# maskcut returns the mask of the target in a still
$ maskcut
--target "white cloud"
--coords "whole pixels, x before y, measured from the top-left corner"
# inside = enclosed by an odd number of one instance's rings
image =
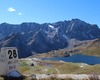
[[[17,11],[13,8],[11,7],[6,10],[8,11],[12,11],[10,12],[15,11]]]
[[[18,13],[18,15],[22,15],[22,13]]]

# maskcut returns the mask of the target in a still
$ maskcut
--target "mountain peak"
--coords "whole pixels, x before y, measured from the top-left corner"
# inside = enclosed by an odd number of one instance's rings
[[[8,25],[10,23],[3,22],[5,23],[1,23],[1,25]]]
[[[77,18],[70,20],[73,21],[83,21]]]

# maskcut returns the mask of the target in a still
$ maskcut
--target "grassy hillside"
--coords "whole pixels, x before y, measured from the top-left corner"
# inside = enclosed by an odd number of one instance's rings
[[[80,54],[89,55],[96,56],[100,57],[100,39],[96,39],[92,41],[91,42],[91,43],[86,46],[81,52],[77,52],[74,54]]]

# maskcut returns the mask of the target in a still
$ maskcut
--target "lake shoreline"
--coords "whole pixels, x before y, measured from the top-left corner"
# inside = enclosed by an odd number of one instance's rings
[[[61,57],[49,58],[50,59],[46,58],[42,58],[41,60],[54,60],[52,61],[57,60],[58,60],[66,62],[79,63],[85,63],[89,65],[91,65],[100,64],[100,57],[91,56],[87,55],[77,54],[78,55],[74,55],[69,57]]]

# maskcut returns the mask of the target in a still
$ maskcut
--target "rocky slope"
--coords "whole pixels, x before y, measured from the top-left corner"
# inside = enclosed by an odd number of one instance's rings
[[[26,57],[32,55],[30,47],[27,45],[27,42],[21,34],[17,33],[15,34],[14,34],[5,38],[0,40],[0,48],[3,47],[16,47],[18,50],[19,55],[18,53],[19,57],[19,58],[24,57]]]

